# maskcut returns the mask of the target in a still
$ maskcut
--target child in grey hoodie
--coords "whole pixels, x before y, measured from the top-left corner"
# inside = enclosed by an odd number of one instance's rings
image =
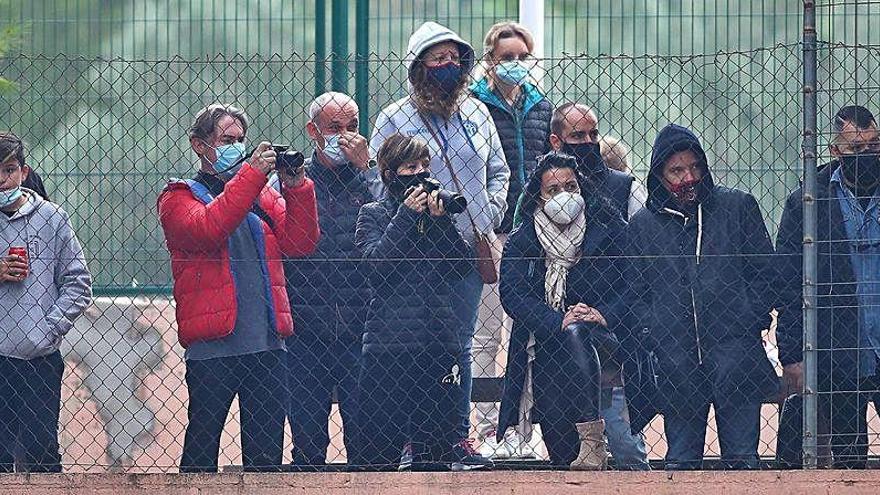
[[[0,213],[0,317],[0,471],[11,472],[17,463],[18,471],[61,472],[61,461],[57,437],[61,395],[61,382],[64,366],[59,347],[63,337],[91,301],[91,277],[85,262],[82,248],[71,227],[68,216],[58,205],[42,199],[38,194],[21,186],[28,173],[24,160],[24,143],[12,133],[0,133]],[[22,456],[14,460],[16,449]]]

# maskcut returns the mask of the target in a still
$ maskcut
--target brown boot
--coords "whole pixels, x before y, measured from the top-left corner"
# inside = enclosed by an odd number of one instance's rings
[[[604,420],[600,419],[599,420],[583,423],[577,423],[576,426],[580,439],[580,452],[578,456],[570,465],[571,470],[581,470],[598,471],[607,469],[607,452],[604,434]]]

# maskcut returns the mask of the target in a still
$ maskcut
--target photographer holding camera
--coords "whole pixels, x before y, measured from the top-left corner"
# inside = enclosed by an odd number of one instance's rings
[[[456,406],[463,396],[460,369],[457,359],[460,349],[458,338],[459,318],[454,314],[453,287],[473,269],[469,247],[459,232],[444,200],[450,194],[432,186],[429,169],[430,157],[426,143],[397,133],[386,139],[377,154],[380,175],[389,193],[384,199],[361,207],[355,238],[367,261],[372,295],[364,334],[359,385],[361,416],[358,456],[353,463],[368,466],[396,464],[404,448],[400,469],[428,469],[437,464],[451,464],[453,470],[475,469],[491,465],[491,461],[476,454],[457,430],[458,418]]]
[[[354,243],[355,224],[361,205],[374,201],[363,174],[371,165],[366,139],[358,134],[358,106],[352,98],[342,93],[328,92],[317,97],[309,107],[309,121],[305,129],[314,143],[314,151],[305,164],[305,174],[314,182],[322,237],[315,252],[306,258],[286,260],[284,267],[291,306],[297,316],[297,333],[288,339],[288,380],[291,398],[288,414],[293,440],[293,465],[324,465],[329,443],[328,422],[335,388],[344,425],[344,443],[349,457],[353,456],[357,398],[357,380],[361,341],[369,298],[369,286],[359,262],[361,254]],[[279,180],[272,178],[273,188]]]
[[[286,291],[281,256],[304,256],[314,251],[319,235],[314,185],[301,171],[278,170],[282,194],[267,186],[268,176],[276,167],[276,150],[267,142],[261,142],[247,159],[244,142],[249,120],[243,111],[230,105],[212,104],[199,112],[189,132],[191,147],[199,158],[200,170],[192,180],[171,180],[158,199],[158,213],[171,257],[179,341],[185,349],[186,381],[189,395],[188,420],[180,469],[184,472],[209,472],[217,469],[220,438],[233,398],[239,396],[242,437],[242,461],[246,471],[279,470],[282,460],[283,428],[287,405],[285,338],[293,334],[293,320]]]

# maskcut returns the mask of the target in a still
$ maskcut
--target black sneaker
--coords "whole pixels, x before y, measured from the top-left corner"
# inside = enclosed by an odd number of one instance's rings
[[[452,447],[452,453],[454,460],[450,467],[452,471],[466,471],[482,469],[490,469],[494,468],[494,462],[489,458],[482,456],[473,446],[472,439],[464,439]]]

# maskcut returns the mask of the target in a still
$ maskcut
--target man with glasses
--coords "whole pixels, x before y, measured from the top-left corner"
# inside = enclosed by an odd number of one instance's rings
[[[866,414],[868,401],[873,400],[876,408],[880,403],[877,375],[878,357],[880,353],[880,200],[877,187],[880,183],[880,138],[875,117],[863,106],[847,106],[838,111],[832,122],[832,140],[828,149],[834,160],[820,167],[817,178],[818,252],[818,376],[820,422],[829,426],[834,466],[840,468],[865,468],[868,448]],[[804,387],[802,307],[803,259],[803,194],[800,187],[788,197],[780,225],[777,243],[778,253],[784,256],[779,266],[779,321],[777,336],[786,396],[801,393]]]

